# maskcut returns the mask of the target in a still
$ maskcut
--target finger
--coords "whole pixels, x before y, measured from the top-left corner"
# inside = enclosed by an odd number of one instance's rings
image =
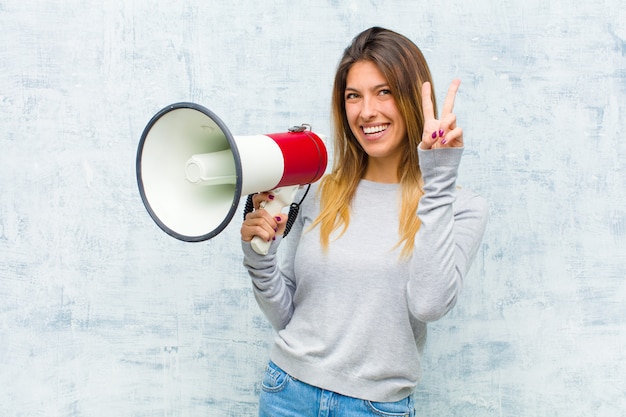
[[[454,113],[450,113],[445,116],[442,117],[439,121],[439,137],[443,136],[448,132],[456,128],[456,116]],[[443,131],[443,135],[441,134]]]
[[[461,82],[458,78],[452,81],[450,86],[443,105],[441,116],[443,118],[452,112],[454,107],[455,98]]]
[[[268,201],[274,199],[274,195],[273,195],[269,192],[261,192],[256,194],[253,197],[253,203],[255,210],[257,210],[263,206],[265,204],[261,204]]]
[[[440,124],[438,120],[432,119],[425,123],[421,142],[420,147],[425,150],[432,148],[443,135],[443,131],[440,127]]]
[[[241,228],[241,236],[243,241],[250,241],[255,236],[267,241],[272,240],[275,236],[278,226],[278,217],[273,217],[265,209],[260,209],[247,214]]]
[[[241,236],[242,240],[248,242],[252,240],[255,236],[265,241],[269,241],[273,239],[276,232],[267,225],[267,223],[248,223],[241,226]]]
[[[447,133],[445,137],[441,140],[441,145],[447,147],[463,147],[463,132],[460,127],[456,127],[456,128]]]
[[[433,101],[432,100],[432,91],[430,82],[427,81],[422,84],[422,110],[424,118],[425,123],[430,120],[434,120],[435,118]]]
[[[276,234],[279,235],[283,235],[285,231],[287,222],[288,216],[287,214],[282,213],[274,217],[277,223]]]

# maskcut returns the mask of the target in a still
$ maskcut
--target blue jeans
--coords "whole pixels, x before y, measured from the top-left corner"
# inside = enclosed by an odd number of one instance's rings
[[[292,377],[270,361],[266,369],[262,384],[259,405],[259,417],[385,417],[389,416],[398,417],[415,417],[414,402],[411,396],[397,402],[386,402],[382,403],[363,400],[345,396],[309,385]]]

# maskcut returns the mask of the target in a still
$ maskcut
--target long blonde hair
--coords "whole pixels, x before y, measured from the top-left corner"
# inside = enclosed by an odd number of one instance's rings
[[[404,143],[405,149],[398,168],[398,176],[402,191],[401,196],[398,246],[403,245],[401,256],[406,258],[411,256],[414,246],[414,240],[421,223],[417,215],[417,208],[419,200],[423,194],[422,179],[418,158],[417,148],[420,143],[424,124],[422,108],[421,85],[428,80],[432,86],[432,78],[426,60],[417,46],[405,36],[383,28],[373,27],[356,36],[349,47],[345,50],[336,72],[332,96],[332,111],[334,127],[334,162],[332,171],[321,180],[319,191],[321,206],[321,212],[310,227],[320,226],[320,236],[322,247],[328,249],[331,234],[336,230],[341,229],[339,236],[344,233],[350,223],[350,205],[360,180],[363,178],[368,162],[368,156],[362,148],[349,127],[345,107],[345,93],[347,74],[353,64],[359,61],[369,61],[375,64],[387,79],[398,108],[406,123],[407,137]],[[432,99],[436,116],[437,110],[434,93]]]

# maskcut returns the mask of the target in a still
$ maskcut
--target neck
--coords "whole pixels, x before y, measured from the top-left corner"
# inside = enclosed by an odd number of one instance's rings
[[[399,163],[397,161],[383,160],[376,158],[369,158],[367,167],[362,179],[370,181],[382,183],[399,183],[398,172]]]

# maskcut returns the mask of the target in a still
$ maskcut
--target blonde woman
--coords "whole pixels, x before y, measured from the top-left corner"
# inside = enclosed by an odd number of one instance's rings
[[[414,416],[413,392],[421,376],[420,362],[426,338],[427,323],[441,318],[455,305],[465,277],[478,250],[486,226],[487,207],[483,197],[456,185],[458,168],[463,150],[463,133],[452,110],[460,81],[452,81],[439,118],[429,68],[419,48],[405,36],[376,26],[357,35],[345,51],[336,71],[332,99],[334,127],[334,162],[332,171],[312,187],[287,238],[282,239],[287,215],[273,217],[258,206],[272,195],[264,192],[253,197],[255,210],[247,215],[241,229],[244,263],[251,277],[256,301],[277,333],[262,385],[258,416]],[[249,243],[255,235],[273,242],[267,256],[257,255]],[[280,263],[276,253],[281,245]]]

